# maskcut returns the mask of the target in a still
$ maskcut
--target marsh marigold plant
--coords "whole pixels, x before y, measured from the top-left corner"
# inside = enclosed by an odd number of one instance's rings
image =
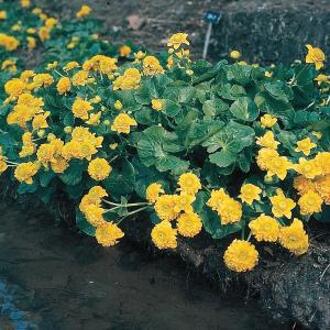
[[[34,202],[39,201],[63,214],[57,202],[64,199],[76,213],[76,224],[80,231],[94,237],[104,247],[114,246],[124,238],[126,229],[135,218],[143,222],[153,245],[160,250],[176,249],[184,241],[188,242],[208,237],[227,244],[222,260],[231,272],[244,272],[252,270],[263,256],[258,252],[260,245],[275,245],[296,257],[307,253],[310,244],[306,226],[307,221],[329,222],[330,180],[329,81],[326,69],[326,54],[315,45],[307,44],[305,60],[286,67],[251,65],[244,60],[244,51],[231,50],[229,57],[213,65],[204,61],[195,61],[190,58],[190,40],[186,33],[178,32],[168,38],[167,52],[159,55],[131,44],[113,45],[102,38],[92,18],[93,9],[84,4],[76,14],[73,25],[49,15],[29,1],[22,1],[15,6],[4,5],[0,12],[0,18],[3,29],[0,35],[0,74],[2,79],[0,117],[0,172],[5,185],[17,190],[17,194],[31,196]],[[23,70],[17,49],[26,48],[31,54],[42,45],[44,51],[39,65],[29,70]],[[22,19],[18,22],[17,15],[23,11]]]

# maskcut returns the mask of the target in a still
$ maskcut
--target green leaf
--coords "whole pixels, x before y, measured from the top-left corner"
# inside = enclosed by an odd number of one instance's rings
[[[240,231],[242,228],[242,223],[240,222],[234,223],[236,224],[221,225],[221,221],[218,215],[214,212],[208,207],[206,205],[209,195],[204,192],[197,193],[196,201],[195,201],[194,205],[196,212],[200,215],[205,231],[209,233],[213,239],[221,239],[233,233]]]
[[[39,177],[39,181],[41,186],[43,187],[47,187],[51,181],[56,175],[52,170],[44,170],[40,172]]]
[[[260,113],[255,103],[248,97],[241,97],[238,99],[231,105],[230,110],[233,115],[237,118],[244,121],[248,121],[250,122],[256,120]]]
[[[293,97],[293,93],[291,89],[289,88],[285,82],[278,80],[275,81],[267,82],[264,85],[265,89],[271,97],[275,98],[274,99],[282,101],[287,102]]]
[[[76,212],[76,224],[80,231],[88,235],[89,236],[95,237],[96,228],[94,227],[88,222],[87,221],[84,215],[78,210]]]
[[[144,165],[149,166],[155,165],[158,170],[162,172],[171,170],[177,172],[177,171],[181,172],[188,168],[189,163],[171,154],[180,152],[184,149],[182,145],[180,145],[177,135],[175,133],[166,131],[163,127],[153,126],[144,130],[141,136],[137,143],[138,154],[140,158]]]
[[[33,193],[37,191],[38,187],[34,180],[32,184],[21,183],[19,184],[17,192],[22,195],[23,194],[29,193]]]
[[[153,81],[150,79],[146,79],[138,90],[134,93],[134,97],[136,101],[137,102],[143,105],[150,105],[152,99],[157,98],[158,98],[158,93],[155,86]]]
[[[227,150],[224,149],[219,152],[215,152],[215,153],[210,155],[209,158],[211,163],[215,164],[220,167],[226,167],[230,165],[236,161],[237,156],[238,155]]]
[[[243,65],[235,64],[227,67],[227,78],[229,81],[233,81],[239,84],[244,86],[250,83],[251,81],[251,77],[252,67],[248,65]]]
[[[180,105],[173,101],[168,99],[163,99],[164,103],[164,107],[163,111],[168,117],[172,118],[176,117],[179,113],[181,109]]]
[[[203,110],[204,114],[208,117],[215,117],[223,112],[227,111],[229,107],[227,103],[220,99],[214,99],[212,100],[208,100],[204,102],[203,106]]]
[[[83,162],[79,160],[73,160],[70,162],[70,166],[66,169],[64,173],[59,175],[60,180],[67,185],[72,185],[72,186],[76,185],[81,182],[82,178],[83,170],[84,169]]]
[[[117,200],[121,200],[122,197],[126,197],[134,190],[135,176],[135,170],[133,164],[125,159],[119,160],[121,161],[116,161],[113,167],[112,171],[107,179],[103,181],[103,183],[111,197]]]
[[[234,153],[238,153],[246,147],[250,146],[254,141],[255,132],[251,127],[244,125],[238,123],[234,121],[230,121],[226,126],[221,129],[218,133],[212,136],[203,143],[203,147],[207,147],[207,152],[212,153],[216,151],[220,148],[226,149]]]

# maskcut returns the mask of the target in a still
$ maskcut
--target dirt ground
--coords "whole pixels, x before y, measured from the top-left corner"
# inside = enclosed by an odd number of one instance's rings
[[[64,17],[70,17],[83,3],[87,3],[93,8],[95,16],[105,21],[105,35],[111,40],[117,43],[122,43],[129,40],[137,44],[142,44],[149,49],[157,51],[163,49],[167,37],[175,32],[182,31],[188,32],[192,43],[192,52],[195,57],[201,57],[207,25],[203,20],[203,13],[208,10],[219,11],[223,12],[223,18],[214,29],[211,39],[209,58],[215,61],[227,54],[230,49],[237,48],[243,51],[244,58],[253,61],[257,60],[267,63],[278,61],[289,62],[296,58],[301,58],[305,51],[304,46],[306,42],[321,46],[326,52],[330,53],[330,40],[327,33],[330,29],[330,1],[326,0],[207,0],[88,0],[59,0],[55,1],[45,0],[36,0],[37,3]],[[132,20],[138,25],[134,29],[128,20]]]

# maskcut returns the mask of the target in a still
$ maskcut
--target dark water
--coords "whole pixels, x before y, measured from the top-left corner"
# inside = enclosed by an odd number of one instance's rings
[[[266,318],[255,302],[244,303],[243,298],[223,296],[189,273],[178,261],[165,257],[153,257],[124,242],[115,248],[104,249],[62,228],[55,227],[47,216],[32,216],[1,204],[0,209],[0,329],[9,329],[82,330],[169,329],[202,329],[239,330],[284,329]]]

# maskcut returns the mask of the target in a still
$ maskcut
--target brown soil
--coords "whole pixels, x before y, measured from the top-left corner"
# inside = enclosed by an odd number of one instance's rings
[[[305,51],[304,46],[306,42],[313,43],[324,48],[326,52],[330,53],[330,42],[327,36],[330,26],[330,2],[326,0],[205,0],[120,0],[91,0],[87,1],[77,0],[68,1],[64,0],[53,1],[43,0],[37,0],[38,3],[63,17],[72,17],[73,13],[84,3],[88,3],[93,8],[95,16],[105,21],[105,34],[108,39],[120,44],[128,40],[156,51],[163,50],[168,36],[175,32],[182,31],[188,32],[192,43],[192,52],[195,57],[201,57],[207,24],[202,19],[203,13],[207,10],[222,11],[224,15],[219,25],[215,27],[212,35],[209,55],[209,59],[217,60],[227,54],[230,49],[237,48],[243,51],[244,57],[251,61],[259,61],[268,63],[276,61],[289,62],[296,58],[302,58]],[[127,19],[131,15],[136,15],[144,22],[139,29],[134,30],[129,27]]]

